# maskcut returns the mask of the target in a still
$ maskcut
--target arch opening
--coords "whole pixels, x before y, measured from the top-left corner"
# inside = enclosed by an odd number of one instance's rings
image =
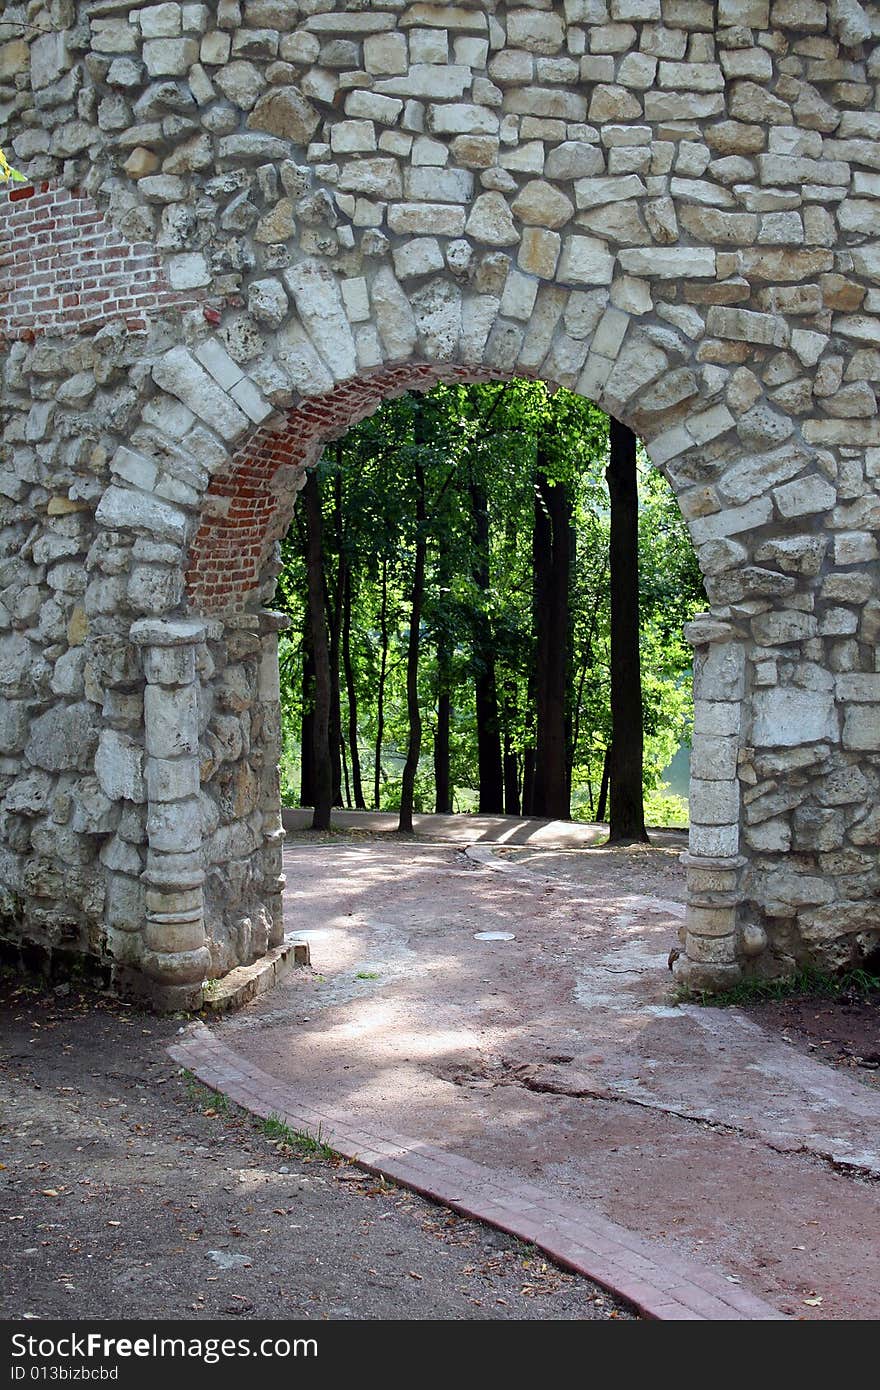
[[[234,455],[230,467],[212,480],[187,561],[188,615],[208,623],[213,685],[220,690],[219,704],[212,704],[220,729],[232,732],[235,716],[229,685],[251,682],[237,702],[260,710],[245,751],[236,744],[202,763],[203,793],[222,762],[222,785],[239,788],[241,815],[234,815],[228,792],[219,817],[216,802],[208,817],[215,823],[206,844],[207,870],[205,900],[209,935],[215,913],[221,949],[214,948],[215,974],[231,967],[233,950],[252,956],[281,941],[283,932],[281,843],[283,835],[278,767],[282,752],[277,642],[286,620],[268,607],[280,570],[279,543],[288,530],[307,470],[315,467],[325,447],[381,408],[382,402],[412,391],[423,393],[442,383],[450,386],[510,382],[510,374],[474,371],[466,366],[417,365],[397,368],[340,386],[333,394],[303,403],[254,433]],[[727,836],[714,819],[705,827],[695,820],[696,859],[689,872],[711,871],[727,888],[712,889],[711,926],[717,929],[719,912],[727,912],[727,959],[718,961],[720,933],[712,935],[713,969],[720,964],[733,978],[742,968],[736,957],[739,909],[738,803],[729,805]],[[708,775],[708,795],[717,797],[716,772],[731,773],[729,735],[724,766],[713,765],[711,756],[696,750]],[[741,725],[742,685],[730,687],[731,722]],[[209,746],[215,733],[209,720],[204,735]],[[708,835],[708,857],[699,836]],[[691,925],[699,926],[699,905]]]

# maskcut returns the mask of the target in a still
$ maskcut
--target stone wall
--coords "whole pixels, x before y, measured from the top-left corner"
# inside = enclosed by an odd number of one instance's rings
[[[323,446],[391,395],[444,380],[531,376],[578,391],[633,427],[673,487],[699,553],[712,611],[693,625],[696,703],[687,933],[678,974],[699,985],[814,962],[841,966],[877,949],[880,744],[880,592],[878,588],[880,313],[879,14],[853,0],[571,0],[512,5],[262,0],[135,6],[108,0],[7,4],[0,46],[1,141],[34,185],[3,201],[3,442],[0,457],[0,929],[7,942],[104,961],[122,986],[170,1005],[197,1001],[204,980],[259,956],[281,937],[276,628],[271,611],[278,547],[304,474]]]

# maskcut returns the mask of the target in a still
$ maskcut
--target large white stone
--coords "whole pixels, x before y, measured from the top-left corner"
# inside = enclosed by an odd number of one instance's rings
[[[572,235],[565,238],[563,249],[557,272],[557,278],[562,284],[581,285],[611,285],[614,271],[614,259],[604,241],[594,237]]]
[[[327,265],[318,261],[303,261],[284,273],[285,284],[293,298],[301,320],[313,343],[338,381],[355,376],[357,369],[357,356],[353,337],[336,277]]]
[[[417,340],[417,327],[410,301],[389,267],[382,266],[375,276],[370,290],[378,329],[387,356],[390,361],[402,361],[413,354]]]
[[[779,687],[755,691],[752,698],[753,721],[751,738],[754,745],[761,747],[791,747],[823,740],[838,741],[838,731],[833,698],[830,694],[805,690],[794,687]]]
[[[143,757],[143,747],[130,737],[114,730],[105,730],[101,733],[95,758],[95,772],[102,791],[112,801],[127,800],[137,803],[144,802]]]

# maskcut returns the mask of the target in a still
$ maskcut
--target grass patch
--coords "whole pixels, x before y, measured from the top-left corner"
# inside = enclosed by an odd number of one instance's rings
[[[182,1078],[184,1082],[187,1098],[199,1107],[204,1113],[209,1111],[214,1115],[229,1117],[239,1113],[239,1107],[235,1106],[223,1093],[217,1092],[203,1085],[190,1070],[184,1070]]]
[[[322,1140],[320,1125],[316,1136],[306,1131],[298,1131],[291,1128],[277,1114],[271,1114],[260,1123],[261,1132],[274,1143],[302,1158],[321,1158],[334,1161],[338,1156],[334,1150]]]
[[[186,1096],[205,1115],[230,1119],[246,1120],[267,1139],[282,1151],[306,1159],[318,1158],[336,1161],[340,1156],[323,1140],[320,1125],[316,1136],[304,1131],[293,1130],[276,1113],[260,1120],[230,1100],[223,1094],[203,1085],[191,1071],[185,1069],[182,1074]]]
[[[355,978],[359,980],[376,980],[380,978],[378,972],[361,971],[356,974]]]
[[[683,988],[676,992],[675,1002],[717,1007],[725,1007],[780,1000],[795,997],[807,997],[833,999],[847,995],[865,999],[880,993],[880,976],[859,968],[848,970],[836,975],[805,967],[794,974],[767,979],[747,978],[725,990],[715,992]]]

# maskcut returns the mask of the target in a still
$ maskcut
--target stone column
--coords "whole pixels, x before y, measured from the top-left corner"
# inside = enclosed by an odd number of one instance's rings
[[[676,979],[695,988],[718,988],[734,982],[742,974],[737,958],[737,918],[741,872],[746,860],[739,854],[740,820],[740,785],[737,773],[744,709],[746,656],[743,634],[732,624],[703,613],[685,627],[685,638],[694,646],[694,730],[691,765],[689,850],[681,857],[687,872],[687,904],[684,951],[675,964]]]
[[[199,621],[167,621],[147,618],[136,621],[131,630],[132,641],[142,648],[146,686],[144,694],[148,850],[147,867],[141,876],[146,888],[146,921],[141,968],[151,983],[151,997],[165,1008],[184,1007],[200,1001],[201,986],[210,970],[210,954],[206,944],[203,899],[202,821],[199,795],[198,686],[195,657],[196,647],[205,638],[206,626]]]
[[[263,818],[262,891],[265,907],[270,920],[269,947],[280,945],[284,936],[283,907],[283,892],[286,882],[283,872],[282,850],[285,833],[282,825],[278,766],[282,747],[278,646],[278,633],[290,626],[290,619],[284,614],[263,609],[260,613],[260,635],[262,651],[258,677],[258,698],[261,706],[263,722],[263,765],[261,771],[260,806]]]

